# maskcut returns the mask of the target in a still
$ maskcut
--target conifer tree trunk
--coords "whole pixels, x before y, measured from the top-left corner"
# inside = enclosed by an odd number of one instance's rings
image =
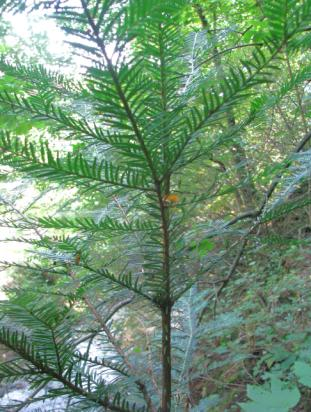
[[[172,396],[171,383],[171,307],[168,305],[162,309],[162,386],[162,412],[169,412],[171,409],[171,394]]]
[[[162,325],[162,400],[161,404],[162,412],[168,412],[171,410],[172,382],[171,347],[171,311],[172,307],[171,300],[170,269],[170,249],[169,226],[169,211],[161,198],[160,206],[161,210],[163,238],[163,275],[164,279],[163,292],[163,301],[161,309]]]
[[[165,201],[165,196],[170,193],[170,177],[167,177],[164,182],[162,191],[160,185],[157,188],[161,219],[163,258],[163,278],[164,282],[163,287],[163,294],[161,298],[162,337],[162,346],[161,350],[162,360],[162,389],[161,412],[169,412],[171,409],[172,385],[171,345],[171,312],[172,308],[171,295],[170,262],[170,235],[169,231],[170,213]]]

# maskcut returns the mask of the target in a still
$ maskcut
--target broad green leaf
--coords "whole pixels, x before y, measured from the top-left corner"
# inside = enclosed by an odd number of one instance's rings
[[[211,241],[209,239],[205,239],[201,241],[198,246],[198,252],[201,257],[207,254],[208,252],[213,250],[215,246],[215,244]]]
[[[294,372],[296,375],[300,383],[310,388],[311,388],[311,368],[310,364],[307,363],[302,361],[296,361],[294,365]]]
[[[253,402],[239,404],[244,412],[286,412],[300,401],[300,392],[296,386],[290,387],[274,376],[271,380],[271,389],[269,390],[262,386],[248,385],[247,388],[247,395]]]
[[[220,401],[220,399],[219,395],[215,394],[208,396],[207,398],[201,399],[200,403],[196,406],[192,408],[191,407],[191,412],[207,412],[218,405]]]

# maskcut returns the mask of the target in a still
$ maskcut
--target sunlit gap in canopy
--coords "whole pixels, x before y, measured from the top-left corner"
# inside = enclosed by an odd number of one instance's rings
[[[73,54],[73,50],[67,41],[73,36],[69,36],[58,26],[56,21],[48,16],[48,11],[42,9],[33,11],[29,14],[25,12],[16,14],[10,13],[5,13],[2,19],[10,24],[10,28],[7,33],[3,38],[3,42],[10,56],[10,50],[15,50],[14,55],[23,63],[28,64],[29,62],[40,63],[50,70],[57,71],[71,78],[75,76],[76,80],[80,80],[80,75],[90,64],[89,60],[80,55]],[[0,182],[0,195],[7,196],[7,199],[14,201],[16,196],[17,200],[16,207],[22,210],[26,208],[33,200],[38,195],[38,191],[30,180],[26,183],[21,180],[10,182]],[[12,239],[18,237],[19,233],[18,230],[0,226],[0,261],[22,262],[25,257],[25,247],[20,243],[12,242]],[[1,270],[0,264],[0,299],[5,298],[5,294],[1,291],[1,287],[10,282],[10,275],[9,270]],[[107,44],[107,54],[114,64],[117,62],[118,56],[115,52],[115,44]],[[35,47],[35,42],[42,37],[42,51]],[[8,168],[0,166],[0,173],[7,174],[11,172]],[[77,6],[81,5],[80,0],[71,0],[70,5]],[[47,205],[55,199],[56,194],[53,190],[53,199],[46,198]],[[130,54],[127,47],[123,51],[126,60]],[[21,185],[24,186],[24,190],[20,190]],[[7,242],[4,242],[5,239],[11,239]],[[15,57],[9,60],[14,60]]]
[[[41,9],[30,14],[24,13],[12,14],[14,13],[5,13],[2,18],[4,22],[8,22],[10,26],[9,30],[2,40],[3,49],[10,55],[13,50],[15,58],[9,58],[13,63],[16,56],[20,63],[27,64],[30,62],[42,64],[49,69],[62,72],[65,75],[72,77],[73,72],[78,78],[79,69],[83,64],[81,58],[77,56],[72,57],[71,48],[66,42],[66,35],[57,25],[53,19],[48,18]],[[0,204],[6,201],[6,210],[10,205],[21,211],[25,210],[30,203],[38,196],[38,191],[29,180],[18,179],[11,182],[0,181]],[[25,245],[19,242],[11,241],[22,235],[17,229],[6,227],[4,223],[0,228],[0,262],[14,262],[18,263],[23,261],[25,257]],[[11,280],[10,270],[6,268],[0,263],[0,300],[6,298],[5,293],[1,290],[4,285],[8,285]],[[41,55],[34,46],[34,42],[40,37],[42,37],[45,50]],[[6,175],[11,173],[11,169],[0,165],[0,174]],[[53,200],[47,198],[46,200],[47,204]],[[48,61],[49,54],[53,61]],[[52,193],[55,201],[55,192]],[[70,61],[68,61],[68,56],[71,56]],[[6,218],[5,214],[1,219]],[[66,65],[61,63],[66,61]]]
[[[65,33],[58,25],[55,19],[49,16],[52,10],[38,9],[40,10],[34,10],[30,13],[24,12],[15,14],[9,13],[4,13],[4,20],[8,21],[12,27],[12,33],[6,36],[6,43],[11,47],[17,46],[22,42],[23,47],[27,50],[30,57],[34,54],[33,44],[35,36],[43,36],[46,40],[46,52],[50,54],[55,60],[66,61],[70,55],[70,64],[64,65],[59,65],[57,68],[64,74],[73,75],[77,76],[88,67],[91,65],[89,58],[93,56],[83,56],[72,48],[69,43],[71,41],[79,42],[91,45],[91,41],[82,40],[72,35]],[[106,44],[106,50],[109,57],[115,64],[119,57],[115,50],[115,43]],[[70,6],[80,8],[81,4],[81,0],[68,0],[65,5],[70,8]],[[33,56],[37,58],[38,62],[55,69],[55,64],[46,61],[39,56]],[[126,48],[123,53],[128,55],[128,48]],[[73,71],[73,65],[75,68]]]

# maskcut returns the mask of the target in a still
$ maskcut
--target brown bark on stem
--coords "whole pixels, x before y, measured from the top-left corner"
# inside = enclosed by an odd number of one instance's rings
[[[162,403],[161,412],[169,412],[171,409],[171,398],[172,394],[171,373],[171,308],[169,304],[168,306],[162,309],[162,380],[163,384],[162,393]]]
[[[169,208],[165,205],[164,196],[170,193],[170,178],[167,178],[164,183],[164,189],[161,190],[160,184],[157,188],[157,192],[161,217],[162,235],[163,267],[162,271],[163,275],[163,289],[160,301],[162,324],[162,389],[161,412],[170,412],[171,408],[172,384],[171,350],[171,311],[172,307],[171,296],[170,261],[170,245],[169,222]]]

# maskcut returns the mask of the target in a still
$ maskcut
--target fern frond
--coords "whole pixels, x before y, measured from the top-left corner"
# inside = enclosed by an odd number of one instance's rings
[[[144,292],[144,284],[140,278],[129,273],[116,275],[104,269],[98,270],[86,265],[82,267],[90,271],[91,275],[84,276],[81,280],[81,287],[83,290],[88,288],[101,282],[104,283],[108,281],[108,285],[112,288],[117,289],[122,288],[133,292],[140,296],[149,301],[155,301],[151,293]]]
[[[81,398],[81,397],[101,406],[107,408],[112,411],[123,412],[145,412],[145,407],[137,407],[131,404],[122,398],[120,394],[116,394],[112,399],[108,398],[106,385],[96,377],[96,375],[89,372],[86,376],[79,370],[74,370],[74,364],[68,364],[64,371],[57,370],[47,364],[45,360],[45,354],[38,352],[37,348],[33,345],[25,335],[17,332],[12,332],[6,327],[0,328],[0,342],[4,345],[12,350],[22,357],[29,365],[29,370],[24,367],[25,373],[28,370],[33,371],[27,375],[28,378],[36,375],[36,370],[39,374],[44,375],[48,378],[46,383],[52,380],[57,381],[63,385],[63,388],[51,391],[55,392],[56,396],[67,395],[74,397]],[[18,371],[20,370],[16,363],[12,362],[5,365],[3,372],[5,379],[14,379],[14,374],[18,380]],[[98,381],[98,387],[94,389],[94,382]]]
[[[3,58],[0,61],[0,69],[5,75],[10,76],[23,81],[27,84],[26,90],[32,90],[35,88],[39,90],[43,89],[48,90],[53,93],[76,97],[80,96],[79,92],[81,92],[81,85],[76,83],[62,74],[48,69],[41,64],[26,65],[18,61],[13,64]]]
[[[68,217],[43,217],[38,219],[38,223],[40,227],[48,228],[61,229],[76,229],[93,232],[106,231],[113,233],[113,232],[126,233],[139,231],[148,232],[158,229],[151,223],[147,222],[143,222],[136,220],[132,222],[124,222],[113,219],[109,217],[106,217],[100,221],[96,221],[92,218],[80,217],[76,217],[72,218]]]
[[[49,94],[24,96],[11,93],[5,91],[0,94],[0,102],[7,106],[9,110],[20,112],[22,111],[30,113],[35,119],[46,120],[57,126],[61,126],[65,130],[69,131],[71,136],[85,137],[88,140],[115,147],[126,152],[130,152],[132,148],[129,143],[132,137],[129,131],[129,126],[125,127],[126,123],[124,123],[124,128],[128,134],[122,134],[113,130],[109,130],[105,131],[100,127],[95,124],[91,124],[84,118],[80,115],[72,115],[53,103],[53,96]],[[114,124],[107,122],[110,126],[116,126],[116,122]],[[118,125],[120,129],[122,123],[121,120]]]
[[[309,178],[311,174],[311,151],[308,150],[303,152],[297,153],[291,157],[290,162],[292,162],[285,175],[281,177],[280,187],[279,191],[275,195],[273,200],[267,205],[266,210],[268,213],[273,210],[277,208],[290,198],[290,197],[299,187],[299,186]]]
[[[228,110],[233,104],[237,104],[241,98],[245,99],[249,93],[254,94],[254,86],[261,84],[267,84],[273,81],[272,75],[278,67],[275,63],[279,58],[283,45],[287,43],[301,28],[306,21],[309,21],[308,12],[310,17],[311,4],[309,0],[305,0],[302,4],[294,8],[294,13],[290,21],[291,29],[284,31],[280,41],[281,43],[276,42],[272,39],[265,41],[264,46],[257,46],[252,53],[252,58],[241,60],[239,66],[235,69],[231,68],[229,72],[217,88],[214,88],[211,93],[206,93],[203,85],[205,81],[204,77],[200,76],[197,82],[198,86],[192,88],[191,95],[196,91],[200,91],[203,96],[201,105],[194,107],[188,106],[187,109],[182,111],[183,124],[178,126],[182,133],[176,133],[169,146],[169,152],[168,157],[169,165],[167,172],[168,174],[171,167],[175,171],[175,164],[178,163],[186,147],[203,133],[206,127],[219,119],[226,114]],[[273,4],[280,4],[276,1],[272,1]],[[282,20],[282,15],[276,17]],[[188,95],[182,97],[188,99]]]
[[[295,0],[270,0],[264,2],[264,11],[265,15],[268,20],[269,28],[271,39],[279,41],[288,36],[289,32],[289,12],[296,9],[297,3]]]
[[[94,158],[91,164],[82,155],[78,154],[67,153],[67,157],[61,158],[58,152],[55,156],[49,147],[47,143],[41,143],[41,147],[37,147],[32,143],[13,137],[8,133],[2,132],[0,136],[1,162],[11,166],[30,175],[59,182],[74,182],[78,184],[94,185],[99,183],[109,185],[126,188],[130,188],[145,191],[152,191],[151,186],[148,185],[148,180],[139,172],[135,170],[123,170],[106,161]]]
[[[30,380],[35,380],[36,377],[40,377],[40,371],[32,366],[31,364],[25,365],[25,361],[20,359],[16,359],[6,362],[2,362],[0,365],[0,381],[4,383],[15,383],[16,381],[23,380],[29,381]]]
[[[83,357],[75,355],[72,343],[72,338],[70,329],[64,320],[64,316],[55,305],[48,304],[44,305],[32,301],[29,296],[20,296],[15,304],[6,302],[1,305],[1,310],[4,315],[1,321],[3,326],[0,332],[0,342],[19,354],[28,363],[21,368],[18,360],[3,365],[2,371],[4,379],[16,380],[22,375],[31,382],[42,382],[42,375],[46,376],[46,383],[52,380],[57,381],[64,386],[60,389],[51,389],[50,392],[57,392],[58,396],[65,395],[84,398],[115,411],[125,412],[132,412],[136,410],[145,411],[143,406],[137,408],[122,398],[119,393],[111,394],[105,382],[102,377],[107,366],[103,363],[99,366],[103,368],[94,370],[94,363],[87,361]],[[27,327],[27,331],[23,335],[16,331],[18,323],[22,324],[24,328]],[[17,324],[5,325],[13,318]],[[69,312],[66,308],[65,315]]]

